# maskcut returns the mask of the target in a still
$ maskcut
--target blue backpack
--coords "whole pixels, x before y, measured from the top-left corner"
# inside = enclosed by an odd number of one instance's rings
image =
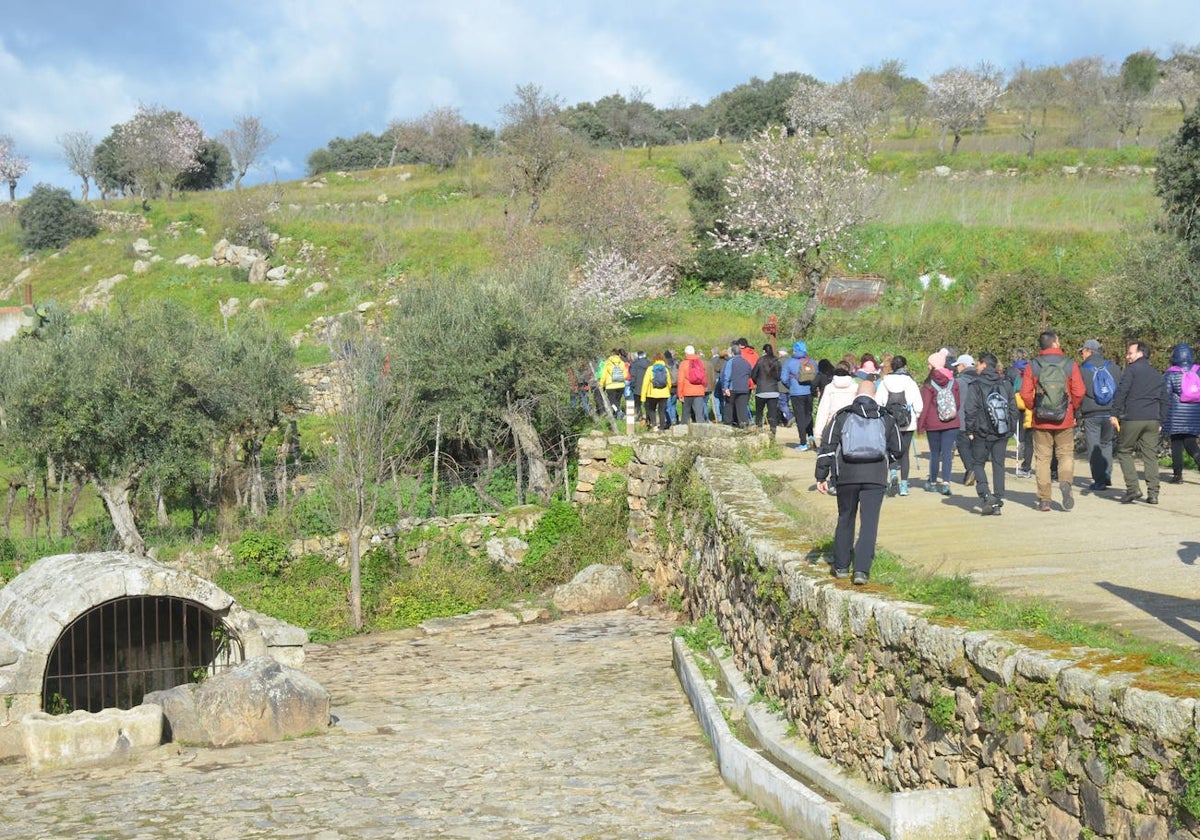
[[[1097,368],[1089,362],[1084,362],[1082,368],[1096,371],[1093,378],[1093,399],[1098,406],[1107,406],[1111,404],[1114,398],[1117,387],[1116,381],[1109,369],[1111,363],[1106,362],[1104,367]]]

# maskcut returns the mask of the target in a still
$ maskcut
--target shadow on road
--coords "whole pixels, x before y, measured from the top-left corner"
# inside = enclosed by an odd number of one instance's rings
[[[1200,602],[1195,599],[1162,594],[1123,586],[1104,581],[1098,581],[1096,585],[1141,610],[1181,634],[1200,644]],[[1190,543],[1193,547],[1198,544]]]

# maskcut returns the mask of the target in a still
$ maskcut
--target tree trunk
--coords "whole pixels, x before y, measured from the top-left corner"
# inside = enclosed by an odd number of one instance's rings
[[[520,449],[528,461],[529,471],[529,486],[542,504],[548,504],[553,491],[553,487],[539,435],[527,416],[515,407],[511,406],[501,414],[501,418],[511,429]]]
[[[815,324],[818,306],[818,295],[823,275],[820,269],[813,267],[806,267],[802,269],[803,279],[803,292],[806,296],[806,302],[805,307],[796,324],[795,330],[799,334],[804,334]]]
[[[249,473],[249,508],[252,517],[259,520],[267,515],[267,504],[261,462],[262,442],[256,439],[248,442],[247,468]]]
[[[71,494],[65,508],[60,514],[60,529],[62,534],[74,536],[74,533],[70,526],[70,522],[82,491],[84,482],[77,476],[71,476]]]
[[[363,628],[362,607],[361,574],[361,538],[364,525],[360,522],[348,530],[348,559],[350,570],[350,580],[349,603],[351,618],[351,623],[354,630],[359,631]]]
[[[156,523],[160,528],[167,529],[170,525],[170,521],[165,503],[165,498],[161,487],[156,487],[154,492]]]
[[[97,489],[107,508],[123,551],[140,556],[145,556],[145,543],[137,527],[132,508],[131,501],[134,483],[132,479],[124,478],[107,483],[95,478]]]

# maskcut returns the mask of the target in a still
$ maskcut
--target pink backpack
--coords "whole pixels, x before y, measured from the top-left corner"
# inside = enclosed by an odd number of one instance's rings
[[[1200,373],[1197,372],[1199,366],[1194,365],[1189,369],[1183,370],[1181,380],[1180,391],[1180,401],[1184,403],[1200,403]]]

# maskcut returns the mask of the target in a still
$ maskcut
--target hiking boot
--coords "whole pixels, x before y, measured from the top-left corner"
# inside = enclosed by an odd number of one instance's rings
[[[1159,500],[1157,494],[1148,494],[1146,498],[1146,503],[1148,504],[1155,505],[1159,504]]]
[[[850,570],[847,568],[838,568],[834,567],[832,570],[832,577],[839,579],[844,579],[850,577]]]
[[[998,507],[993,506],[986,497],[981,497],[981,507],[982,505],[981,514],[983,516],[988,516],[995,515],[999,513]]]
[[[868,576],[866,572],[860,571],[854,571],[852,582],[855,586],[864,585],[868,582]]]
[[[1052,509],[1049,500],[1039,500],[1037,504],[1037,510],[1040,512],[1048,512]]]
[[[1137,490],[1129,490],[1119,497],[1119,502],[1122,504],[1129,504],[1142,497],[1142,493]]]
[[[1169,480],[1169,483],[1176,484],[1182,484],[1183,480],[1181,472],[1175,472]]]
[[[1060,485],[1060,489],[1062,493],[1062,505],[1064,510],[1068,511],[1072,509],[1074,505],[1074,501],[1072,491],[1072,485],[1068,482],[1062,482]]]
[[[909,481],[901,479],[899,482],[898,493],[901,496],[909,496]]]

